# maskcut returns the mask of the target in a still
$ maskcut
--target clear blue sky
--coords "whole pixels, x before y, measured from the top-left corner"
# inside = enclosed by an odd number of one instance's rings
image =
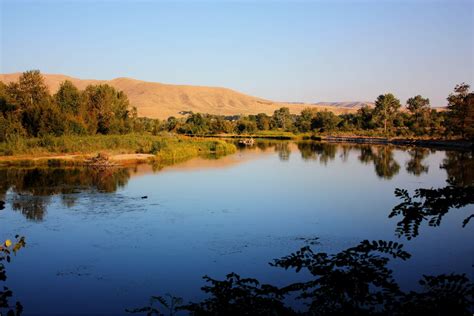
[[[39,68],[43,73],[60,73],[83,78],[106,79],[125,77],[168,83],[219,86],[228,87],[248,94],[281,101],[346,101],[351,100],[372,101],[381,93],[394,92],[404,103],[408,97],[419,94],[429,97],[435,106],[444,105],[446,97],[457,83],[464,82],[474,85],[474,0],[418,1],[248,1],[91,1],[45,1],[1,0],[1,40],[0,73],[7,73]]]

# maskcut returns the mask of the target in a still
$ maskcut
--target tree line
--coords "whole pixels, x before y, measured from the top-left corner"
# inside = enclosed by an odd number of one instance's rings
[[[474,140],[474,93],[470,91],[470,86],[464,83],[457,85],[447,99],[448,107],[440,111],[430,107],[430,100],[420,95],[407,99],[404,111],[400,100],[390,93],[381,95],[376,99],[374,107],[364,106],[355,113],[337,115],[329,111],[321,111],[316,108],[305,108],[299,115],[291,114],[289,108],[283,107],[274,111],[273,115],[261,114],[243,116],[239,115],[227,116],[187,112],[185,117],[178,118],[173,116],[165,120],[138,117],[136,108],[131,106],[126,94],[106,84],[90,85],[81,91],[69,81],[64,81],[54,95],[50,94],[39,71],[35,70],[23,73],[17,82],[6,84],[0,82],[0,141],[7,141],[11,138],[20,137],[36,137],[48,135],[60,136],[65,135],[124,134],[131,132],[159,134],[165,132],[195,135],[222,134],[226,133],[251,134],[263,131],[273,131],[297,133],[348,133],[379,136],[412,136],[455,137]]]
[[[130,108],[130,103],[125,93],[121,92],[106,84],[90,85],[81,91],[69,81],[64,81],[54,95],[50,94],[42,76],[38,70],[24,72],[20,77],[18,81],[7,84],[0,82],[0,141],[5,141],[17,137],[36,137],[48,135],[58,136],[65,135],[123,134],[133,131],[133,120],[136,116],[136,108]]]
[[[454,92],[447,97],[448,105],[446,109],[437,110],[430,107],[430,100],[419,95],[409,98],[406,103],[406,110],[402,110],[402,103],[391,93],[380,95],[375,102],[375,107],[364,106],[355,113],[350,113],[338,115],[326,110],[322,111],[316,108],[306,108],[299,115],[291,114],[289,108],[283,107],[275,111],[271,116],[264,113],[255,115],[226,117],[217,115],[194,113],[190,113],[184,120],[171,117],[166,121],[160,123],[158,129],[172,131],[185,134],[216,134],[225,133],[252,134],[261,131],[281,131],[295,133],[333,133],[337,132],[381,136],[420,136],[443,137],[459,137],[465,139],[474,139],[474,93],[469,90],[470,86],[464,83],[455,87]]]

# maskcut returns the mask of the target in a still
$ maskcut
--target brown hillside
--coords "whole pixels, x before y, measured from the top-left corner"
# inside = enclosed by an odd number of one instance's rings
[[[80,79],[58,74],[43,74],[46,83],[52,93],[56,92],[61,82],[69,80],[80,89],[84,89],[87,85],[105,83],[125,92],[129,98],[132,105],[137,107],[140,116],[164,119],[170,116],[180,116],[179,111],[192,111],[196,113],[205,113],[225,115],[252,114],[262,113],[272,114],[274,110],[284,106],[289,107],[291,112],[296,114],[306,107],[314,107],[322,110],[326,109],[337,114],[355,112],[359,107],[335,105],[328,103],[309,104],[301,103],[290,103],[276,102],[246,95],[226,88],[182,85],[176,85],[148,82],[127,78],[118,78],[111,80],[98,80]],[[18,80],[20,73],[0,74],[0,81],[9,82]]]

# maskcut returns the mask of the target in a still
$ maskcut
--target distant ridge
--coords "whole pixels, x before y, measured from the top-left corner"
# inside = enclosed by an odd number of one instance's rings
[[[55,93],[62,82],[68,79],[81,90],[92,84],[108,84],[126,93],[132,105],[137,107],[138,115],[154,118],[166,119],[171,116],[181,117],[180,112],[186,112],[205,113],[223,115],[253,114],[266,113],[270,115],[277,109],[285,106],[289,108],[292,113],[299,114],[304,108],[311,107],[320,110],[328,110],[338,114],[355,112],[359,108],[365,105],[371,105],[371,103],[359,102],[327,102],[309,103],[287,102],[277,102],[247,95],[227,88],[184,85],[174,85],[143,81],[130,78],[118,78],[111,80],[80,79],[60,74],[43,74],[46,83],[51,93]],[[0,74],[0,81],[6,82],[17,81],[21,73],[13,73],[11,74]]]

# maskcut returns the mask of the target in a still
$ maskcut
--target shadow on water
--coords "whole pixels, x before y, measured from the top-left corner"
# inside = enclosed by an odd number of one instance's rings
[[[244,278],[235,273],[229,273],[223,281],[204,276],[206,284],[201,289],[208,297],[200,302],[183,303],[182,299],[171,295],[151,297],[150,305],[141,308],[126,310],[131,313],[145,313],[149,315],[173,314],[182,312],[194,315],[467,315],[472,315],[473,309],[474,284],[466,274],[451,273],[436,275],[422,275],[418,281],[420,291],[403,291],[395,279],[388,263],[394,260],[407,261],[411,256],[400,242],[379,240],[375,241],[364,240],[357,245],[335,254],[314,251],[309,245],[289,255],[269,262],[271,266],[310,274],[306,282],[293,283],[283,287],[263,283],[253,278]],[[419,225],[426,220],[429,226],[439,226],[444,216],[452,210],[474,204],[473,152],[448,152],[441,168],[445,169],[448,175],[447,186],[439,189],[417,189],[412,197],[406,189],[396,189],[395,195],[404,201],[394,207],[389,217],[401,216],[402,220],[396,226],[396,236],[410,239],[419,235]],[[398,172],[400,165],[393,160],[392,148],[361,146],[359,160],[365,163],[374,163],[376,173],[382,178],[391,177]],[[303,159],[317,160],[324,164],[335,157],[335,151],[331,144],[298,143],[298,147]],[[407,172],[417,175],[428,171],[423,164],[423,159],[429,154],[427,150],[416,148],[409,151],[410,159],[406,164]],[[294,308],[292,304],[288,304],[289,299],[295,299],[304,303],[304,308]],[[464,228],[474,215],[470,215],[462,224]]]
[[[439,226],[444,216],[451,210],[458,209],[474,204],[474,158],[472,152],[447,152],[441,168],[445,169],[447,173],[447,186],[435,189],[431,188],[422,188],[416,189],[412,195],[405,189],[395,189],[395,195],[403,201],[394,208],[388,217],[396,217],[401,216],[402,218],[397,224],[396,232],[399,237],[404,236],[408,239],[418,236],[420,226],[423,222],[427,222],[429,226],[434,227]],[[473,213],[463,220],[462,226],[465,227],[474,216]]]
[[[393,271],[387,267],[390,261],[396,259],[403,261],[409,259],[411,255],[403,249],[403,244],[391,241],[371,241],[365,240],[357,245],[335,254],[314,251],[309,247],[304,247],[294,253],[271,262],[271,266],[293,270],[297,273],[301,271],[310,272],[310,280],[281,287],[262,283],[252,278],[244,278],[234,273],[228,274],[224,280],[217,280],[205,275],[206,285],[200,289],[209,296],[202,301],[183,304],[182,299],[168,295],[167,297],[157,296],[152,297],[149,306],[126,311],[133,313],[145,313],[149,315],[174,314],[181,311],[195,315],[471,315],[474,290],[474,285],[465,274],[444,274],[433,276],[423,275],[418,282],[422,290],[408,292],[402,291],[393,276]],[[288,297],[293,297],[304,302],[305,308],[296,310],[286,303]]]

